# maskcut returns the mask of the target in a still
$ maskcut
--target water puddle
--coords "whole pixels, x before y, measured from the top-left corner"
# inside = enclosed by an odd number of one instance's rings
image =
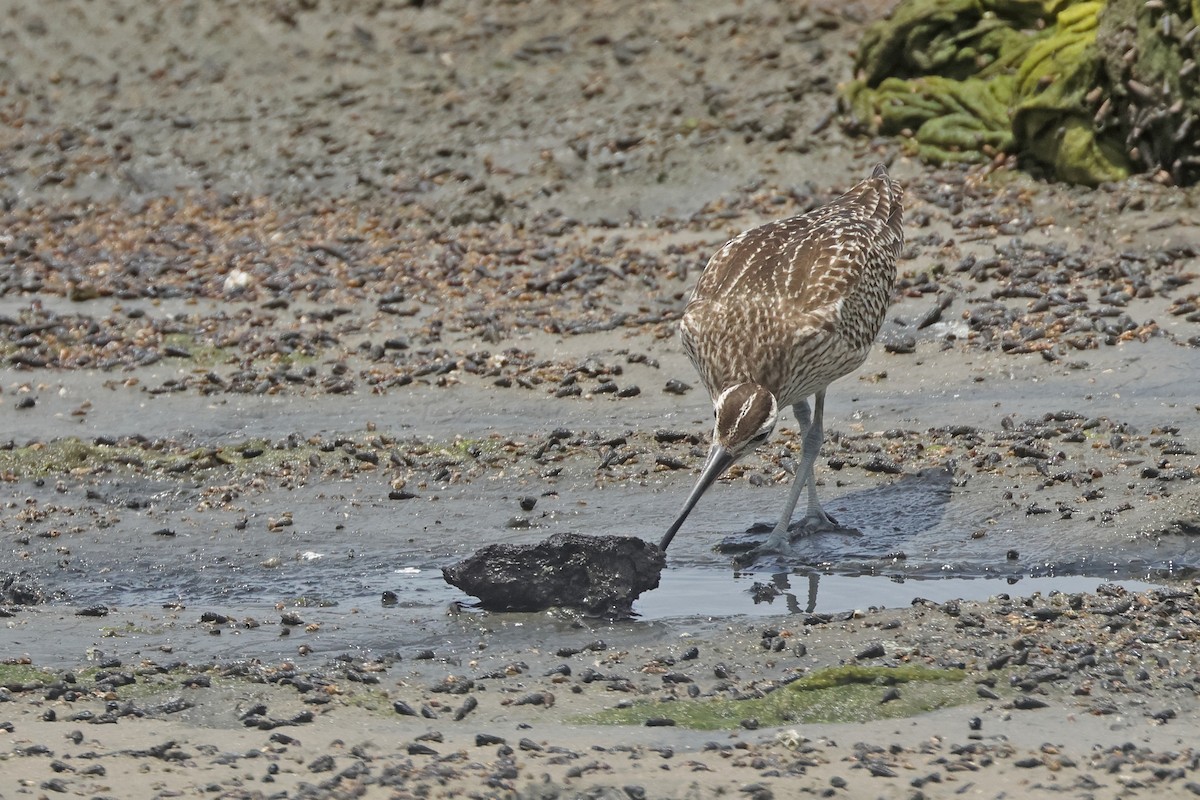
[[[851,576],[813,572],[806,574],[727,573],[702,569],[678,569],[665,572],[659,590],[643,595],[633,607],[643,621],[693,616],[720,618],[735,616],[774,616],[786,614],[837,613],[872,607],[893,608],[910,605],[914,600],[923,599],[938,603],[953,600],[983,600],[1001,593],[1026,597],[1033,594],[1094,592],[1100,584],[1118,584],[1132,591],[1145,591],[1159,584],[1136,580],[1111,581],[1098,578],[1074,575],[1029,578],[954,578],[911,580],[878,576]]]
[[[103,604],[119,608],[222,607],[230,610],[275,604],[380,609],[385,592],[395,596],[392,606],[419,618],[434,618],[458,603],[469,608],[473,600],[442,580],[440,567],[495,542],[531,543],[557,532],[612,533],[603,523],[630,506],[668,511],[663,485],[625,485],[610,490],[566,481],[557,496],[542,497],[530,528],[509,527],[515,506],[513,487],[480,483],[448,488],[436,498],[388,502],[386,483],[323,483],[299,492],[268,490],[252,498],[253,513],[195,508],[200,490],[162,481],[113,481],[90,498],[112,525],[30,538],[19,550],[20,563],[56,601],[74,605]],[[980,499],[991,495],[956,486],[948,471],[931,470],[830,492],[827,509],[860,528],[862,536],[820,534],[796,539],[793,560],[734,568],[732,556],[713,547],[761,540],[761,536],[685,530],[672,546],[659,588],[643,595],[633,607],[643,620],[699,616],[722,617],[845,611],[868,606],[899,607],[915,599],[984,598],[1003,591],[1013,594],[1090,591],[1106,580],[1137,588],[1191,577],[1200,563],[1200,544],[1194,536],[1137,536],[1126,525],[1027,513]],[[719,486],[698,527],[744,528],[748,509],[768,507],[780,498],[776,487],[757,489],[744,484]],[[50,488],[23,484],[21,494],[62,503],[65,496]],[[661,527],[652,513],[628,533],[653,540]],[[295,523],[272,529],[270,519],[291,514]]]

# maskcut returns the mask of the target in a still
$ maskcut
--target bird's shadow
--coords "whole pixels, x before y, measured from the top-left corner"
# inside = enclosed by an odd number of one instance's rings
[[[739,566],[750,571],[770,571],[789,570],[794,567],[828,567],[841,562],[904,558],[904,544],[915,535],[938,526],[943,521],[951,496],[954,475],[948,470],[937,468],[904,475],[891,483],[849,493],[829,503],[825,509],[842,524],[861,533],[831,531],[799,536],[792,541],[791,552],[788,556],[764,556]],[[714,548],[720,553],[741,554],[763,543],[773,526],[768,524],[757,524],[744,533],[727,536]]]

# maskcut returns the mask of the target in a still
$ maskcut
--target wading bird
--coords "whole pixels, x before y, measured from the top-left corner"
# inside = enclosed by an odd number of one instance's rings
[[[802,432],[802,457],[783,515],[765,543],[751,553],[788,553],[791,541],[791,518],[803,489],[808,488],[808,504],[799,534],[828,530],[845,531],[823,511],[818,501],[813,471],[822,441],[824,395],[830,383],[858,368],[865,360],[883,322],[895,278],[895,261],[903,245],[901,189],[880,164],[868,178],[822,208],[745,231],[722,246],[708,262],[684,311],[680,326],[682,343],[713,401],[715,424],[710,450],[696,485],[660,543],[664,551],[701,496],[735,461],[766,441],[775,428],[780,410],[790,405]]]

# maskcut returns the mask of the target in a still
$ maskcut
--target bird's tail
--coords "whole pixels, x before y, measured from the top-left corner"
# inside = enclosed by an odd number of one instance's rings
[[[884,164],[880,163],[874,168],[870,177],[853,188],[848,194],[857,195],[863,205],[871,209],[871,216],[885,224],[888,230],[895,238],[895,248],[897,252],[903,247],[903,216],[902,203],[903,191],[898,183],[890,177]]]

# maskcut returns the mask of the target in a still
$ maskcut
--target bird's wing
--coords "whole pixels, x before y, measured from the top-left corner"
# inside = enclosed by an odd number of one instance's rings
[[[711,258],[697,284],[693,297],[697,299],[758,295],[779,298],[796,311],[813,310],[852,293],[872,259],[880,258],[894,261],[903,244],[901,190],[880,165],[872,176],[830,203],[810,212],[751,229],[730,240]]]
[[[706,316],[704,309],[708,304],[705,300],[693,300],[687,307],[680,321],[680,337],[685,352],[701,377],[702,381],[711,394],[713,390],[712,376],[707,369],[710,359],[706,357],[705,346],[708,339],[708,334],[703,323]]]

